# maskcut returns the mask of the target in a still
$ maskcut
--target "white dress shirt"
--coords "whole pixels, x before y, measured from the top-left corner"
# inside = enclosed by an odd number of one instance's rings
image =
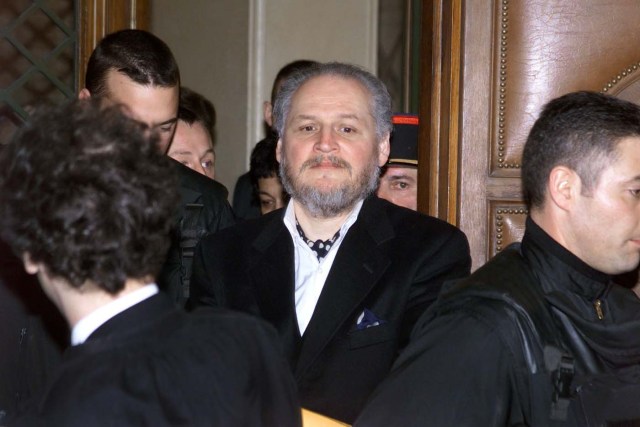
[[[295,301],[297,320],[301,336],[303,335],[309,323],[334,260],[341,244],[349,229],[356,221],[363,203],[362,199],[356,205],[341,227],[339,237],[333,244],[326,257],[319,262],[315,254],[302,238],[297,229],[293,201],[289,201],[284,217],[284,222],[292,237],[294,245],[295,275]]]
[[[102,325],[118,314],[152,296],[158,293],[158,289],[157,284],[153,283],[144,286],[95,310],[83,318],[73,327],[71,337],[71,345],[75,346],[84,343],[91,334]]]

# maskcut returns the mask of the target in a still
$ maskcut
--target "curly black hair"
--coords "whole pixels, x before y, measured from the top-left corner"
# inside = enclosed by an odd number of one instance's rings
[[[157,150],[157,137],[147,132],[138,124],[124,115],[118,106],[101,108],[95,100],[71,102],[62,106],[39,111],[0,153],[0,234],[18,255],[28,254],[33,262],[42,263],[49,275],[63,279],[77,289],[90,282],[111,294],[115,294],[123,288],[127,279],[147,279],[155,277],[164,262],[169,244],[169,235],[178,201],[178,181],[169,159]]]

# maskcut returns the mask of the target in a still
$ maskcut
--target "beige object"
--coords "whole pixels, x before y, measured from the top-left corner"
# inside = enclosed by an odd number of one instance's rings
[[[349,425],[331,418],[312,411],[306,409],[302,409],[303,427],[328,427],[349,426]]]

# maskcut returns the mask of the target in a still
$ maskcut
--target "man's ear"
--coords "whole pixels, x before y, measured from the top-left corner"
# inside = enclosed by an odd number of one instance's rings
[[[382,167],[382,166],[386,164],[390,153],[390,135],[388,132],[378,143],[379,152],[378,157],[378,166]]]
[[[91,96],[91,94],[87,88],[83,88],[79,93],[78,98],[82,100],[85,100],[90,98]]]
[[[270,101],[264,101],[263,104],[263,116],[264,120],[270,128],[271,126],[272,128],[273,122],[272,117],[273,107]]]
[[[38,273],[40,269],[40,264],[33,261],[30,254],[26,252],[22,254],[22,259],[25,270],[28,274],[32,274],[33,275]]]
[[[569,210],[579,194],[581,193],[581,187],[582,183],[578,174],[573,170],[565,166],[557,166],[552,169],[549,176],[547,192],[552,203],[564,210]]]

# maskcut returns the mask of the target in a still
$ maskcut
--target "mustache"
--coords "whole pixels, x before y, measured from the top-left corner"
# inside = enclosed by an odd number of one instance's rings
[[[352,170],[350,163],[334,155],[324,156],[326,155],[318,155],[302,163],[300,169],[300,173],[306,169],[318,166],[326,162],[330,162],[333,167],[345,168],[350,171]]]

